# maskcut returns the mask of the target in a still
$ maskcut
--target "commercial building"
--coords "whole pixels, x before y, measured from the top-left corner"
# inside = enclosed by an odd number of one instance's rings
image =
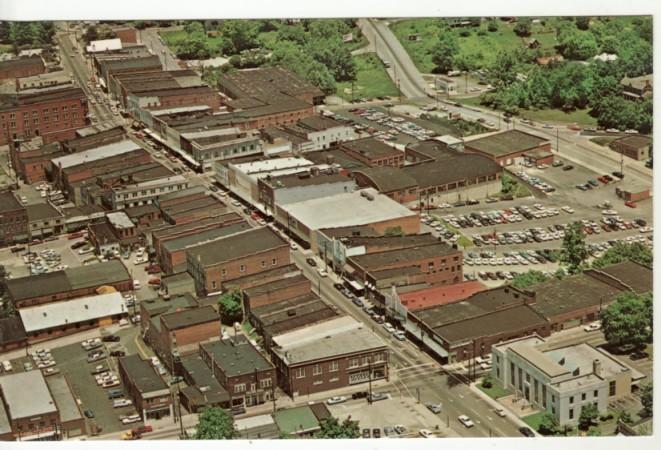
[[[492,348],[492,375],[503,384],[505,388],[515,391],[527,402],[535,407],[552,414],[560,425],[577,424],[584,406],[595,405],[599,413],[605,413],[610,403],[631,393],[632,389],[644,376],[603,350],[584,343],[553,349],[541,336],[533,335],[496,344]]]
[[[124,53],[102,53],[98,54],[93,57],[93,63],[96,71],[99,75],[99,84],[106,89],[110,84],[111,76],[122,74],[140,72],[151,72],[162,71],[162,65],[158,55],[151,55],[145,47],[137,50],[134,54]]]
[[[226,281],[272,269],[290,264],[290,256],[289,245],[277,234],[268,228],[264,227],[234,234],[196,247],[187,252],[188,273],[195,279],[197,291],[201,293],[211,293],[220,291]]]
[[[350,156],[370,167],[385,166],[400,167],[404,165],[405,159],[405,153],[399,150],[394,147],[372,137],[367,137],[350,141],[346,141],[339,144],[340,149]]]
[[[377,234],[382,235],[390,229],[399,229],[404,234],[417,234],[420,230],[420,223],[418,213],[412,211],[373,189],[369,188],[360,190],[276,206],[275,219],[293,234],[303,241],[311,245],[314,252],[321,251],[318,247],[318,231],[324,229],[366,225],[374,229]]]
[[[551,152],[551,144],[549,139],[519,130],[514,129],[490,133],[483,135],[477,135],[464,138],[465,152],[477,153],[488,157],[502,166],[507,166],[523,162],[525,153],[539,150]]]
[[[616,139],[609,144],[609,148],[616,152],[624,155],[635,160],[645,160],[651,158],[652,143],[652,139],[646,136],[632,135],[634,136],[627,136]]]
[[[24,242],[29,239],[28,220],[27,212],[25,208],[16,198],[12,191],[3,189],[0,193],[0,246],[6,246],[18,242]]]
[[[263,129],[262,133],[270,143],[274,143],[276,139],[280,138],[290,142],[293,150],[297,153],[327,149],[340,143],[345,141],[349,141],[358,138],[353,128],[338,121],[324,116],[317,115],[304,118],[300,120],[294,125],[286,125],[279,127]]]
[[[0,353],[1,353],[17,349],[25,346],[27,341],[25,330],[19,316],[13,316],[0,319]]]
[[[155,339],[148,341],[159,358],[172,370],[179,355],[186,354],[196,350],[200,343],[220,338],[221,333],[220,318],[212,306],[202,306],[161,314],[157,318],[150,321],[150,326],[155,328],[156,333],[150,333]]]
[[[259,201],[264,207],[265,211],[275,211],[277,205],[281,205],[313,199],[326,197],[343,193],[352,193],[356,188],[356,181],[341,174],[336,169],[332,168],[321,171],[316,165],[308,169],[294,174],[278,175],[269,175],[257,179]]]
[[[215,111],[220,109],[221,99],[217,91],[207,86],[188,86],[186,87],[176,87],[161,89],[152,89],[140,91],[132,91],[127,93],[126,98],[126,107],[128,111],[132,112],[139,109],[166,109],[200,105],[200,104],[208,106]]]
[[[197,161],[203,171],[211,171],[216,161],[226,160],[232,158],[254,155],[261,155],[263,150],[262,140],[258,132],[252,131],[243,131],[236,127],[230,127],[212,130],[194,131],[182,132],[180,143],[182,150],[190,154],[191,158]]]
[[[457,94],[457,84],[456,80],[450,77],[439,75],[434,78],[436,91],[437,90],[447,94],[447,95],[452,96]]]
[[[492,345],[510,339],[535,333],[547,337],[551,331],[550,323],[530,306],[533,301],[532,295],[508,286],[479,292],[462,301],[410,311],[402,311],[399,299],[388,299],[386,314],[397,320],[401,320],[406,332],[423,347],[427,348],[434,357],[445,363],[452,363],[466,361],[490,353]]]
[[[312,437],[315,433],[321,429],[322,422],[333,417],[324,403],[319,403],[284,409],[274,412],[272,416],[276,426],[281,435],[297,437]]]
[[[434,286],[412,291],[399,293],[398,295],[402,305],[409,311],[415,311],[429,307],[443,305],[457,302],[468,298],[477,293],[487,289],[487,287],[478,281],[467,281],[449,285]]]
[[[119,101],[125,109],[129,108],[127,99],[130,94],[137,94],[138,97],[145,96],[150,91],[155,91],[167,89],[203,86],[204,84],[199,75],[193,71],[185,69],[185,70],[135,72],[113,74],[110,80],[110,84],[108,90],[114,99]]]
[[[388,351],[385,342],[378,336],[350,316],[344,316],[282,334],[273,338],[272,358],[278,371],[279,386],[292,397],[331,390],[376,380],[389,379],[388,364]]]
[[[63,70],[52,72],[42,73],[35,75],[17,78],[16,81],[16,85],[17,91],[24,91],[34,89],[42,89],[65,85],[70,86],[72,85],[72,76]]]
[[[271,400],[276,380],[276,372],[274,367],[250,342],[244,335],[237,335],[232,338],[223,339],[219,341],[200,344],[200,355],[204,361],[211,369],[216,379],[229,393],[231,408],[247,407],[261,404]]]
[[[172,396],[169,388],[148,360],[144,360],[137,354],[118,358],[119,374],[121,379],[126,389],[129,398],[132,399],[134,406],[141,415],[144,421],[151,419],[159,419],[163,417],[172,415]]]
[[[28,77],[42,74],[46,71],[46,67],[42,58],[40,55],[33,55],[33,56],[11,59],[4,61],[0,61],[0,81],[4,80]]]
[[[32,138],[28,141],[15,141],[9,144],[9,151],[12,164],[17,176],[28,184],[47,180],[46,172],[50,165],[50,159],[66,155],[60,142],[53,142],[44,145],[42,136]]]
[[[651,198],[652,195],[651,186],[628,181],[627,181],[615,187],[615,193],[617,196],[625,201],[631,201],[636,202],[645,200]]]
[[[214,376],[212,371],[199,354],[193,354],[180,357],[178,365],[179,371],[188,385],[181,390],[180,395],[180,399],[182,404],[188,412],[196,413],[207,407],[220,407],[226,409],[230,409],[230,396],[226,389],[225,390]]]
[[[280,302],[287,299],[308,294],[311,289],[311,284],[310,280],[301,274],[295,274],[297,275],[285,276],[280,279],[244,289],[242,291],[242,295],[244,302],[244,310],[247,314],[256,308]]]
[[[128,315],[127,309],[121,293],[117,292],[103,294],[63,301],[49,303],[41,305],[22,308],[18,311],[24,326],[28,341],[32,343],[60,337],[93,328],[107,326],[117,322]]]
[[[28,217],[28,226],[29,234],[31,239],[42,239],[49,236],[60,234],[65,231],[65,220],[63,214],[49,203],[39,203],[25,206]]]
[[[379,167],[367,167],[354,170],[351,175],[359,186],[363,188],[370,187],[375,189],[382,194],[387,196],[399,203],[404,204],[417,204],[418,200],[418,181],[414,178],[410,176],[403,170],[398,167],[385,166]]]
[[[37,136],[42,136],[44,143],[73,138],[77,129],[85,126],[88,112],[87,98],[81,88],[74,87],[54,89],[43,92],[0,96],[0,146],[15,140],[28,139]]]
[[[39,370],[23,372],[0,376],[0,440],[7,441],[34,441],[57,440],[82,434],[85,428],[84,421],[67,381],[64,377],[56,377],[47,381]]]
[[[126,267],[118,260],[112,260],[91,266],[83,266],[42,274],[6,280],[6,295],[14,303],[14,307],[18,309],[25,307],[66,300],[77,297],[93,295],[100,286],[110,286],[119,291],[127,291],[132,289],[132,279]]]
[[[152,204],[160,196],[166,193],[183,190],[189,188],[189,182],[187,178],[182,175],[177,175],[169,173],[164,175],[152,177],[145,177],[143,180],[125,184],[112,188],[110,199],[112,209],[123,209],[128,207],[132,207]]]

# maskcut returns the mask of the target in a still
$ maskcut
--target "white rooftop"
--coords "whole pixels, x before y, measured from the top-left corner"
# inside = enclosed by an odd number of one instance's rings
[[[86,47],[87,53],[105,52],[104,51],[118,50],[122,49],[122,43],[120,38],[116,38],[112,39],[100,40],[93,41]]]
[[[363,225],[412,216],[417,214],[388,197],[379,193],[374,188],[368,188],[348,193],[342,193],[321,198],[312,199],[283,205],[279,205],[284,211],[311,230]],[[373,199],[370,200],[362,195],[368,195]]]
[[[47,386],[41,371],[37,370],[12,374],[0,377],[0,384],[8,409],[9,416],[13,419],[27,418],[56,412],[57,410],[54,400]]]
[[[277,336],[272,339],[275,345],[274,350],[287,364],[294,364],[302,362],[377,349],[386,345],[382,339],[363,324],[357,321],[352,316],[344,316]]]
[[[271,414],[264,414],[235,420],[235,428],[240,431],[242,430],[256,428],[258,427],[271,425],[275,423]]]
[[[81,164],[95,161],[123,154],[142,148],[131,140],[122,140],[124,141],[117,142],[81,152],[68,155],[53,159],[52,162],[54,165],[63,169]]]
[[[51,328],[67,324],[73,324],[110,316],[128,313],[121,293],[117,292],[112,293],[83,297],[72,300],[56,302],[20,309],[19,313],[27,333]]]
[[[199,131],[183,133],[181,135],[186,138],[191,139],[208,137],[213,136],[221,136],[241,133],[239,127],[229,127],[227,128]]]
[[[179,107],[174,108],[155,110],[150,111],[151,116],[158,116],[170,114],[174,114],[184,112],[193,112],[210,110],[212,108],[206,105],[205,105],[197,105],[193,106]]]
[[[105,214],[108,220],[115,228],[120,229],[127,229],[135,227],[135,225],[126,213],[122,211],[115,211],[117,212],[112,212]]]
[[[435,138],[435,139],[448,145],[454,145],[463,143],[463,139],[457,138],[453,136],[449,135],[445,135]]]
[[[231,165],[237,170],[246,174],[252,174],[262,172],[293,168],[310,166],[314,163],[304,158],[294,157],[287,157],[285,158],[281,158],[236,164]]]

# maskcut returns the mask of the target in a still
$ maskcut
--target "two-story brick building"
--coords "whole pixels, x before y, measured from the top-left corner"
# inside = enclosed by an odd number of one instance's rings
[[[144,360],[137,354],[118,358],[119,374],[129,397],[133,402],[134,406],[141,415],[144,421],[151,419],[159,419],[163,417],[172,415],[172,396],[169,388],[148,360]]]
[[[405,159],[405,153],[399,150],[394,147],[372,137],[367,137],[350,141],[346,141],[339,144],[339,148],[347,154],[352,157],[371,167],[389,166],[396,167],[400,167],[404,165]]]
[[[29,237],[28,224],[28,216],[25,208],[16,198],[12,191],[3,189],[0,193],[0,246],[6,246],[18,242],[23,242],[27,241]]]
[[[267,227],[263,227],[239,233],[198,246],[187,252],[187,271],[195,281],[197,291],[203,293],[221,292],[225,281],[283,266],[290,264],[290,255],[289,246],[284,239]]]

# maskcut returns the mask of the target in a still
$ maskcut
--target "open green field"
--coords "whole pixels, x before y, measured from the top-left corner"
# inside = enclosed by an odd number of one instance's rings
[[[359,55],[353,57],[356,63],[357,71],[356,81],[354,83],[355,92],[352,98],[374,98],[380,96],[398,96],[399,92],[397,88],[389,77],[383,64],[373,53],[368,53]],[[337,84],[337,95],[347,100],[351,100],[352,96],[351,89],[353,85],[349,82],[341,82]]]
[[[178,44],[186,38],[187,33],[183,30],[174,30],[172,31],[162,31],[159,33],[169,48],[175,49]],[[206,39],[212,54],[213,55],[220,55],[220,47],[223,40],[219,37],[211,37],[207,36]]]

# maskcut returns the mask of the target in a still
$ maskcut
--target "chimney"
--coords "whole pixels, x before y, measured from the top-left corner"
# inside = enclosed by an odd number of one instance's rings
[[[600,360],[598,359],[594,359],[593,362],[593,371],[596,376],[601,377],[602,375],[602,365]]]

